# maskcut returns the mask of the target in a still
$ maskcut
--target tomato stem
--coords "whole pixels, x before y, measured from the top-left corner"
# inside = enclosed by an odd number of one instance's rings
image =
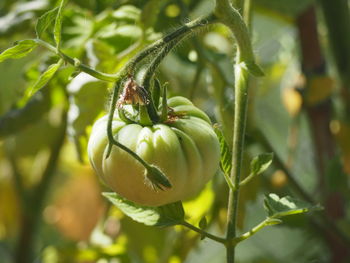
[[[261,69],[256,65],[249,34],[248,29],[240,13],[231,5],[230,0],[217,0],[215,9],[215,13],[219,19],[221,23],[229,27],[235,39],[238,47],[234,72],[235,78],[235,104],[233,136],[231,179],[235,187],[230,189],[229,194],[229,199],[227,221],[227,228],[226,239],[231,241],[236,239],[237,212],[238,208],[241,170],[244,147],[244,139],[246,123],[248,92],[248,79],[249,73],[259,76],[263,75]],[[234,263],[235,259],[235,247],[238,242],[229,242],[226,247],[227,253],[227,263]],[[237,8],[241,9],[244,5],[244,0],[242,0]]]

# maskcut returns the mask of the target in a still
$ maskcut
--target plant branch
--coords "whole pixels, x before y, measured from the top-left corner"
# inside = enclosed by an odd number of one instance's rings
[[[86,73],[98,79],[110,82],[114,82],[119,78],[115,75],[111,74],[107,74],[96,70],[86,65],[81,63],[78,59],[70,57],[61,51],[57,51],[56,47],[55,47],[48,43],[40,39],[33,39],[35,42],[61,57],[66,62],[72,65],[77,69]]]
[[[266,218],[266,219],[256,226],[254,227],[249,231],[234,239],[234,243],[236,243],[236,244],[252,236],[256,233],[261,230],[267,226],[275,225],[276,224],[280,224],[282,221],[278,219]]]
[[[231,5],[229,0],[217,0],[215,10],[215,14],[223,24],[225,24],[232,32],[237,44],[238,48],[237,64],[242,62],[247,63],[251,63],[255,64],[254,54],[253,51],[248,31],[247,27],[245,24],[243,19],[238,10],[237,10]]]
[[[205,231],[199,228],[198,228],[191,224],[185,221],[181,222],[180,225],[182,225],[190,229],[195,232],[199,233],[199,234],[215,241],[220,243],[225,244],[227,243],[227,240],[223,238],[216,236]]]

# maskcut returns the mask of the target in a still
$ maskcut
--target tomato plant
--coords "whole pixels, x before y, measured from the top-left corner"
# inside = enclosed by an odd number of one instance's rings
[[[340,140],[341,160],[349,160],[348,126],[344,121],[346,114],[336,117],[338,111],[350,109],[346,60],[350,45],[349,26],[345,26],[348,7],[344,1],[280,0],[163,0],[140,1],[136,0],[38,0],[34,1],[6,0],[0,3],[0,37],[6,36],[6,43],[21,34],[28,39],[20,40],[0,54],[0,77],[6,85],[0,91],[0,144],[0,185],[0,231],[0,257],[6,262],[28,263],[37,260],[44,262],[115,262],[211,262],[211,256],[218,262],[250,262],[254,261],[294,262],[293,256],[286,259],[285,254],[300,256],[305,243],[316,248],[307,252],[299,262],[309,261],[313,256],[324,263],[332,255],[333,262],[344,262],[349,253],[349,236],[341,230],[349,228],[350,223],[345,220],[348,192],[345,170],[350,168],[342,164],[331,137]],[[314,11],[317,4],[325,13],[321,25],[325,24],[333,38],[328,41],[334,54],[343,96],[340,100],[332,100],[334,79],[328,76],[317,35],[318,26]],[[290,231],[283,226],[236,247],[265,227],[283,223],[290,227],[301,226],[305,231]],[[292,23],[299,33],[301,58],[301,73],[297,68],[295,32]],[[322,209],[318,202],[325,204],[326,213],[314,213],[309,216],[299,215],[309,211]],[[256,251],[257,245],[272,244],[245,259],[245,251]],[[290,114],[278,102],[280,89]],[[270,190],[283,194],[297,194],[303,201],[289,196],[279,197]],[[277,23],[271,16],[271,11],[284,18]],[[161,230],[141,225],[159,227],[180,226]],[[285,245],[282,241],[287,234],[292,237]],[[302,145],[298,145],[298,134],[302,135]],[[287,87],[293,78],[295,82],[292,88]],[[31,26],[36,35],[28,33]],[[333,117],[332,104],[337,109]],[[38,17],[36,24],[32,23],[34,17]]]

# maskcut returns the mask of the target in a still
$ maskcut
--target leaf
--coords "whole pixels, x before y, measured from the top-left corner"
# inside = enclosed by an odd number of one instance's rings
[[[45,31],[55,19],[57,17],[58,7],[48,11],[41,16],[38,20],[36,24],[36,28],[35,28],[38,39],[39,37],[40,39]]]
[[[25,56],[31,52],[38,44],[33,40],[22,40],[24,41],[19,41],[12,47],[7,49],[0,54],[0,62],[2,62],[6,60],[7,59],[11,59],[9,58],[16,59],[21,58]]]
[[[141,12],[140,9],[139,9],[132,5],[123,5],[115,11],[113,12],[112,16],[118,20],[125,22],[134,23],[139,20]]]
[[[261,174],[263,172],[271,165],[273,158],[273,153],[263,153],[253,158],[250,165],[251,169],[251,173],[255,175]]]
[[[167,205],[156,207],[149,207],[141,205],[136,204],[120,196],[115,193],[108,193],[106,192],[101,194],[107,198],[110,202],[121,210],[121,211],[134,220],[140,223],[150,226],[156,226],[163,227],[176,225],[180,223],[184,220],[184,212],[183,207],[181,202],[172,203]]]
[[[63,60],[61,59],[55,64],[50,65],[46,71],[42,74],[41,75],[37,81],[33,86],[29,88],[28,95],[26,96],[30,97],[31,96],[47,84],[52,78],[57,71],[61,66],[63,64]]]
[[[54,37],[56,44],[57,48],[59,48],[61,43],[61,38],[62,20],[62,11],[63,7],[65,4],[67,0],[60,0],[60,4],[59,5],[58,10],[55,21],[54,28]]]
[[[288,196],[281,198],[277,195],[272,193],[270,194],[265,196],[264,203],[264,207],[267,212],[269,217],[272,218],[280,218],[286,216],[297,214],[305,213],[314,210],[319,210],[324,209],[319,205],[314,205]]]
[[[220,164],[223,171],[226,175],[229,175],[231,173],[232,163],[232,153],[224,137],[222,132],[218,126],[217,125],[213,127],[215,132],[218,137],[220,144],[220,149],[221,155]]]

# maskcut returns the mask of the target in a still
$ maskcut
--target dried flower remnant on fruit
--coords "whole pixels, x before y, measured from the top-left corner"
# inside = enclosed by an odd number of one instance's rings
[[[128,104],[134,105],[138,104],[141,105],[145,105],[149,103],[148,94],[146,90],[142,87],[137,84],[132,78],[129,78],[125,83],[123,89],[123,90],[117,102],[117,106],[120,107],[123,105]]]
[[[185,118],[186,116],[186,112],[175,112],[173,108],[169,107],[168,106],[168,110],[167,121],[166,119],[165,123],[169,124],[174,122],[178,120],[178,119]]]

